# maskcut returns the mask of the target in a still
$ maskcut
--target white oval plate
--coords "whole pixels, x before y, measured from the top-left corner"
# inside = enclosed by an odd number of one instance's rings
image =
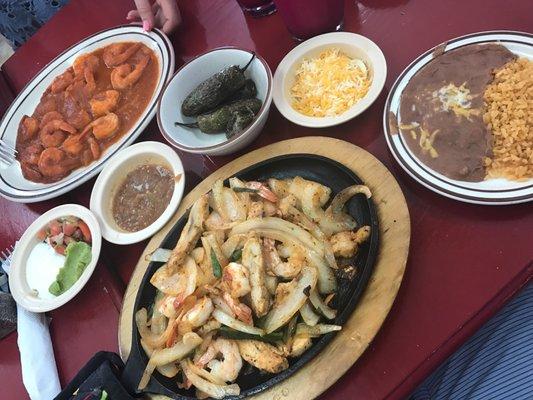
[[[411,77],[433,59],[433,52],[445,44],[444,51],[447,51],[471,44],[498,43],[504,46],[519,56],[533,59],[533,35],[527,33],[507,31],[490,31],[471,34],[450,40],[425,52],[410,64],[399,76],[392,87],[387,99],[383,115],[383,124],[386,141],[394,157],[403,169],[414,179],[431,190],[447,197],[468,203],[494,205],[514,204],[533,201],[533,179],[522,181],[512,181],[504,179],[491,179],[480,182],[465,182],[451,179],[435,171],[426,165],[411,151],[403,140],[400,134],[393,134],[389,124],[389,114],[399,115],[400,97]]]
[[[14,252],[9,275],[9,283],[12,295],[16,302],[24,308],[33,312],[46,312],[57,308],[63,305],[72,299],[85,285],[91,276],[97,264],[101,247],[101,234],[99,225],[95,217],[91,211],[81,205],[73,204],[65,204],[52,209],[42,215],[33,222],[26,230],[17,244]],[[32,290],[28,285],[26,277],[26,262],[31,251],[39,241],[36,234],[50,221],[60,217],[71,216],[75,216],[83,220],[88,226],[91,232],[92,240],[91,248],[92,252],[92,258],[90,263],[86,267],[79,279],[64,293],[52,299],[42,299],[32,294]],[[43,264],[43,268],[47,267]]]
[[[104,239],[116,244],[131,244],[149,238],[162,228],[174,214],[181,201],[185,186],[185,172],[180,157],[171,147],[159,142],[148,141],[135,144],[126,149],[120,151],[104,168],[94,184],[90,200],[90,209],[96,216],[100,225]],[[118,188],[127,174],[139,166],[145,164],[155,164],[163,164],[170,168],[175,176],[181,175],[181,179],[176,184],[170,201],[163,213],[149,226],[137,232],[127,232],[118,227],[114,220],[112,213],[112,206],[114,197]]]
[[[71,66],[74,60],[78,55],[92,51],[115,42],[126,41],[140,41],[154,51],[159,61],[159,78],[153,95],[146,108],[130,131],[124,134],[121,139],[105,150],[100,158],[86,167],[78,168],[60,181],[48,184],[32,182],[24,178],[18,161],[8,168],[0,169],[0,195],[12,201],[28,203],[49,199],[65,193],[80,185],[94,176],[102,169],[105,162],[119,150],[130,145],[143,131],[156,113],[157,100],[165,84],[172,75],[174,70],[175,60],[173,48],[169,40],[161,31],[155,30],[148,33],[143,31],[142,27],[135,25],[125,25],[98,32],[66,50],[44,67],[25,87],[10,106],[0,123],[0,139],[15,147],[19,121],[26,114],[31,115],[37,106],[42,94],[54,78]]]
[[[328,127],[338,125],[348,121],[365,111],[377,98],[381,92],[385,83],[387,72],[386,60],[380,48],[372,41],[364,36],[347,32],[334,32],[317,36],[302,43],[289,52],[279,64],[274,75],[273,92],[274,103],[282,115],[289,120],[299,125],[314,128]],[[317,56],[323,51],[332,47],[337,48],[349,56],[363,60],[370,71],[372,78],[370,87],[366,95],[345,112],[340,115],[332,117],[311,117],[300,113],[292,107],[290,89],[293,85],[296,71],[303,58],[311,58]]]

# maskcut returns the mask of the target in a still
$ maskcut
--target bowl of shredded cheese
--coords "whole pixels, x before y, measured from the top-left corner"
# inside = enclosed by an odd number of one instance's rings
[[[327,127],[344,123],[366,110],[378,97],[385,83],[387,69],[384,55],[375,43],[361,35],[344,32],[336,32],[318,36],[304,42],[288,53],[279,65],[274,76],[273,91],[273,99],[279,111],[289,120],[299,125],[310,127]]]

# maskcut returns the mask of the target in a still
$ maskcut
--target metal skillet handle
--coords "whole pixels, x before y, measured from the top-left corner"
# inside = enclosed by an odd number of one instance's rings
[[[150,393],[163,395],[173,399],[183,399],[183,397],[165,387],[155,379],[152,376],[146,388],[142,390],[138,390],[138,386],[146,366],[138,340],[134,335],[132,343],[132,347],[121,376],[121,382],[128,392],[137,397],[139,397],[146,393]]]

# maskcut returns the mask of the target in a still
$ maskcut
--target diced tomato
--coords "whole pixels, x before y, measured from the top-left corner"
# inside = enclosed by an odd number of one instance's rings
[[[38,232],[37,237],[40,241],[44,241],[46,239],[47,235],[46,229],[43,228]]]
[[[72,236],[76,230],[78,226],[74,223],[70,221],[64,220],[62,226],[63,233],[67,236]]]
[[[88,226],[84,221],[80,220],[78,224],[83,236],[84,241],[88,242],[86,243],[91,243],[92,241],[91,233],[89,228]]]
[[[55,220],[54,220],[50,222],[48,226],[50,231],[50,236],[55,236],[61,233],[62,231],[62,227],[59,221]]]
[[[56,245],[54,248],[54,249],[58,254],[65,255],[65,252],[66,246],[62,245]]]

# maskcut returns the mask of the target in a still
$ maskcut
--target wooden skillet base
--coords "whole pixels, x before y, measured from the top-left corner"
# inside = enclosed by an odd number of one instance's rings
[[[317,397],[339,379],[356,361],[365,350],[382,325],[395,299],[403,277],[408,254],[410,238],[410,222],[408,209],[402,192],[397,182],[383,164],[368,152],[350,143],[336,139],[323,137],[305,137],[282,141],[253,151],[227,164],[206,178],[183,199],[178,210],[172,219],[151,239],[136,266],[126,291],[119,323],[119,349],[122,359],[126,360],[131,349],[133,307],[139,286],[148,264],[144,257],[155,250],[172,227],[198,196],[210,190],[214,181],[218,179],[225,179],[237,172],[260,161],[285,154],[304,153],[320,155],[338,161],[354,171],[372,191],[374,203],[378,212],[380,228],[380,248],[373,274],[355,310],[343,328],[322,352],[293,375],[279,384],[253,397],[253,399],[269,400],[274,399],[306,400]],[[163,396],[149,396],[155,400],[167,399]]]

